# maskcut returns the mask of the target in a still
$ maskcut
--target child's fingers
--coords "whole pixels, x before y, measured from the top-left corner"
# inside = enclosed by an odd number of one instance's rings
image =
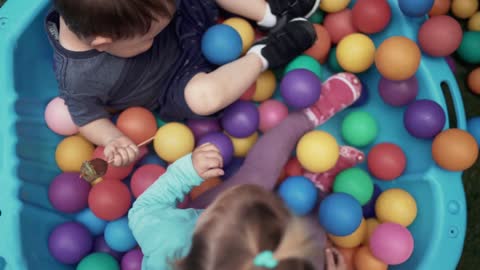
[[[204,144],[200,150],[203,152],[208,151],[212,151],[219,152],[219,150],[214,144],[208,143],[206,144]]]
[[[332,252],[337,261],[337,265],[339,266],[339,269],[343,269],[342,266],[343,268],[346,264],[345,260],[343,256],[336,248],[331,248]]]
[[[134,161],[136,157],[138,152],[137,152],[131,147],[126,147],[125,149],[127,153],[128,157],[128,163],[132,162]]]
[[[120,156],[121,158],[121,162],[120,166],[123,166],[127,164],[125,163],[127,163],[129,159],[129,155],[126,149],[124,148],[118,148],[117,152]]]
[[[219,167],[223,167],[223,159],[222,155],[218,152],[214,151],[209,151],[204,153],[203,152],[204,157],[212,159],[214,159],[218,160],[220,164]]]
[[[336,268],[335,260],[334,255],[331,248],[327,248],[325,251],[326,265],[326,270],[335,270]]]
[[[205,158],[204,160],[203,158],[202,166],[204,169],[206,171],[210,169],[221,168],[221,159],[215,158]]]
[[[218,168],[216,169],[212,169],[205,172],[202,176],[203,179],[208,179],[221,176],[224,175],[224,171],[222,169],[218,169]]]

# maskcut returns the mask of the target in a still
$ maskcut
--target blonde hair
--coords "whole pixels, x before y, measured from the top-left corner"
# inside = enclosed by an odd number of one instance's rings
[[[261,252],[267,250],[272,251],[278,263],[276,270],[322,270],[324,266],[324,255],[323,250],[325,243],[325,235],[314,228],[314,224],[305,219],[294,217],[275,194],[255,185],[241,185],[226,191],[206,210],[208,218],[200,223],[193,236],[192,246],[189,254],[174,265],[177,270],[218,270],[222,269],[235,270],[250,270],[263,269],[253,265],[254,258]]]

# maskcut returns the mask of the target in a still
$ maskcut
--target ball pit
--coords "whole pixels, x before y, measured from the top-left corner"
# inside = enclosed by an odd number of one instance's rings
[[[259,130],[264,133],[273,128],[282,122],[288,115],[289,111],[287,106],[281,102],[277,100],[268,100],[260,104],[258,108],[260,120],[259,118]]]
[[[255,36],[254,30],[250,23],[246,20],[242,18],[237,17],[233,17],[228,19],[223,22],[223,24],[230,26],[235,29],[240,36],[241,37],[242,45],[242,52],[244,53],[251,47],[254,42]]]
[[[480,94],[480,68],[476,68],[469,73],[467,81],[469,89],[474,93],[476,94]]]
[[[429,16],[432,17],[442,15],[444,15],[448,13],[450,9],[451,5],[451,0],[435,0],[433,5],[430,11],[429,12]]]
[[[344,248],[353,248],[358,247],[362,243],[365,238],[367,231],[367,227],[366,223],[364,219],[362,219],[360,224],[358,228],[352,233],[350,235],[344,236],[340,236],[328,235],[329,239],[333,242],[332,243],[339,247]]]
[[[118,129],[124,134],[132,140],[135,144],[139,144],[149,139],[154,136],[157,131],[157,124],[156,119],[152,112],[144,108],[140,107],[131,107],[122,112],[119,116],[116,124]]]
[[[134,172],[131,178],[130,186],[134,197],[137,198],[149,187],[162,175],[166,172],[165,168],[161,166],[153,164],[148,164],[140,167]]]
[[[197,140],[208,133],[219,132],[221,131],[220,122],[216,119],[190,119],[188,120],[187,121],[187,125],[193,133],[195,140]]]
[[[115,260],[120,261],[124,253],[115,251],[109,247],[105,240],[105,238],[102,234],[101,236],[97,237],[94,242],[93,251],[95,253],[105,253],[109,255],[115,259]]]
[[[468,22],[468,29],[471,31],[480,31],[480,11],[471,16]]]
[[[131,205],[131,194],[126,184],[116,180],[104,180],[94,185],[90,192],[88,199],[88,204],[93,213],[99,218],[110,221],[118,219],[126,214]]]
[[[92,155],[94,150],[94,146],[88,141],[84,138],[78,135],[74,135],[66,138],[61,141],[58,145],[55,153],[55,157],[58,167],[64,172],[80,172],[80,169],[83,162],[90,159]]]
[[[134,164],[129,165],[121,167],[116,167],[112,165],[108,164],[107,171],[103,178],[104,179],[122,180],[126,178],[132,171],[134,166]],[[97,147],[91,156],[92,159],[97,158],[104,159],[102,160],[107,160],[107,159],[104,154],[104,147]],[[84,160],[89,160],[90,158],[89,156],[89,158]]]
[[[255,85],[253,93],[251,99],[252,100],[256,102],[261,102],[271,98],[275,91],[277,86],[277,84],[275,76],[273,72],[269,70],[268,70],[261,73],[256,82]]]
[[[318,199],[318,190],[312,182],[308,179],[304,177],[300,176],[294,176],[286,179],[280,186],[278,190],[278,193],[280,197],[286,205],[295,215],[302,216],[309,214],[314,208]]]
[[[388,269],[388,265],[374,257],[371,252],[368,246],[364,246],[360,248],[359,248],[355,255],[354,260],[355,269],[358,270],[386,270]]]
[[[467,132],[459,129],[448,129],[437,135],[434,140],[432,146],[432,154],[433,158],[438,165],[447,170],[454,171],[462,171],[468,169],[474,164],[478,157],[478,145],[474,137]]]
[[[340,192],[352,195],[363,207],[371,199],[374,191],[374,185],[372,180],[370,176],[366,172],[359,168],[351,168],[341,172],[336,176],[335,181],[333,187],[333,192]]]
[[[369,245],[370,239],[373,233],[377,227],[380,223],[377,219],[373,218],[370,218],[366,220],[367,231],[363,242],[362,243],[362,244],[367,245]]]
[[[378,198],[382,192],[381,188],[376,184],[374,184],[374,188],[373,193],[370,199],[367,203],[368,204],[363,205],[362,209],[363,211],[363,216],[368,219],[376,216],[375,211],[375,205]]]
[[[286,74],[293,70],[298,69],[306,69],[312,72],[317,75],[319,79],[322,79],[323,69],[319,62],[317,60],[310,56],[306,55],[300,55],[293,60],[285,67],[284,74]]]
[[[87,208],[75,215],[75,221],[85,226],[90,232],[93,236],[98,236],[102,234],[103,234],[107,221],[101,219],[96,216],[95,215],[91,210]]]
[[[452,0],[451,9],[452,12],[454,16],[459,17],[457,18],[465,19],[469,18],[474,15],[477,10],[478,10],[479,4],[477,0]]]
[[[186,154],[193,151],[195,142],[193,133],[186,125],[179,123],[170,123],[161,127],[157,132],[155,136],[154,145],[155,150],[158,155],[164,160],[171,163],[180,158]]]
[[[323,26],[318,24],[314,24],[314,26],[317,36],[317,40],[311,48],[304,52],[305,54],[314,58],[320,62],[323,63],[327,60],[328,52],[330,51],[331,45],[331,40],[330,35],[326,28]]]
[[[480,117],[472,117],[474,118],[470,118],[467,123],[467,129],[470,134],[471,135],[475,138],[476,142],[480,145]]]
[[[344,9],[349,5],[350,1],[351,0],[321,0],[319,8],[324,11],[331,13],[340,11]]]
[[[434,0],[425,0],[421,1],[411,0],[399,0],[399,6],[401,11],[407,16],[414,17],[418,17],[426,15],[432,8],[434,4]]]
[[[120,268],[118,262],[111,256],[105,253],[92,253],[81,261],[77,267],[76,270],[120,270]]]
[[[480,32],[468,31],[469,32],[464,32],[463,38],[459,48],[458,47],[457,53],[460,58],[464,61],[468,63],[476,64],[480,64]]]
[[[356,111],[349,114],[344,118],[341,129],[342,137],[348,144],[357,147],[364,147],[370,144],[374,141],[377,136],[378,132],[378,125],[374,117],[367,112],[363,111]]]
[[[257,141],[259,136],[258,132],[254,132],[253,134],[245,138],[237,138],[230,136],[229,137],[233,145],[233,156],[242,158],[246,156],[250,150],[254,145]],[[231,161],[227,164],[227,166],[229,165]]]
[[[141,251],[137,249],[134,249],[124,255],[121,261],[121,269],[124,270],[141,270],[143,255]]]

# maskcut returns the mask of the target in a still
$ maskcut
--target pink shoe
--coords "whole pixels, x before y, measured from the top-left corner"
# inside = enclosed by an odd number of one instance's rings
[[[305,114],[309,117],[316,126],[323,124],[337,113],[354,103],[361,95],[361,82],[354,74],[348,73],[339,73],[332,76],[323,83],[320,97],[314,105],[304,110]]]
[[[311,180],[319,189],[326,193],[331,193],[333,184],[336,176],[342,171],[355,166],[365,160],[365,156],[363,152],[353,147],[347,146],[340,146],[340,156],[334,168],[333,168],[326,172],[317,174],[305,172],[304,176]]]

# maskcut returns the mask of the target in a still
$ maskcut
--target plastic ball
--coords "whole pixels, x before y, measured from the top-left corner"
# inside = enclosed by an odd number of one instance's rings
[[[130,251],[124,255],[121,261],[121,269],[124,270],[141,270],[142,268],[143,253],[139,249],[135,249]]]
[[[119,264],[118,263],[113,257],[108,254],[104,253],[93,253],[83,259],[77,266],[76,270],[120,270]]]
[[[330,50],[330,51],[328,59],[328,65],[330,69],[333,73],[337,73],[345,71],[343,69],[338,62],[338,60],[336,54],[336,47],[335,47]]]
[[[336,236],[347,236],[356,231],[361,224],[363,218],[361,206],[355,198],[348,194],[342,193],[333,193],[325,198],[320,204],[319,215],[319,219],[320,223],[327,233]]]
[[[468,32],[464,32],[463,38],[460,46],[457,51],[458,56],[464,61],[468,63],[475,64],[480,64],[480,32],[466,31]]]
[[[376,214],[379,221],[383,223],[386,222],[391,222],[399,224],[403,226],[407,227],[411,225],[415,219],[417,215],[417,205],[415,199],[406,191],[398,188],[395,188],[384,191],[378,198],[375,207]]]
[[[368,246],[361,246],[355,254],[354,259],[354,265],[356,270],[386,270],[388,269],[388,265],[373,256]]]
[[[241,55],[243,46],[241,37],[239,33],[232,27],[228,25],[222,24],[218,24],[209,28],[204,34],[202,38],[201,44],[202,52],[206,59],[210,62],[217,65],[223,65],[233,61]]]
[[[418,34],[418,42],[422,50],[429,55],[436,57],[445,57],[455,52],[459,47],[461,43],[463,35],[462,27],[456,20],[449,16],[445,15],[439,15],[441,16],[436,16],[426,21],[421,27]]]
[[[131,178],[130,186],[134,197],[137,198],[155,182],[159,177],[165,173],[165,168],[161,166],[153,164],[147,164],[149,165],[144,165],[138,168],[133,174]]]
[[[337,44],[342,39],[348,35],[352,34],[357,32],[357,30],[353,24],[352,11],[349,9],[345,9],[335,13],[330,13],[326,15],[324,22],[324,26],[328,32],[332,43]]]
[[[164,160],[171,163],[193,151],[195,144],[194,136],[191,130],[183,124],[174,122],[173,123],[169,123],[160,128],[155,136],[154,144],[154,148],[157,154]]]
[[[265,101],[266,100],[272,97],[276,89],[277,85],[275,75],[272,71],[268,70],[263,72],[262,72],[256,80],[254,93],[252,97],[252,101],[259,102]]]
[[[82,210],[87,207],[88,203],[88,196],[90,189],[90,184],[80,177],[79,173],[62,173],[55,178],[50,184],[48,194],[49,200],[53,207],[57,210],[64,213],[74,213]]]
[[[234,157],[228,166],[224,168],[224,174],[221,178],[228,179],[236,173],[240,168],[243,164],[244,160],[244,158],[236,158]]]
[[[368,36],[358,33],[354,33],[356,34],[351,34],[343,38],[339,43],[337,47],[337,58],[340,65],[344,70],[349,72],[356,73],[360,73],[365,71],[372,65],[374,61],[375,51],[375,46],[372,40]]]
[[[85,226],[90,232],[93,236],[98,236],[102,234],[103,234],[105,227],[107,223],[106,221],[99,218],[89,209],[87,208],[75,216],[75,221]]]
[[[326,172],[335,166],[339,158],[339,147],[335,138],[327,132],[315,130],[304,135],[299,141],[296,148],[297,156],[299,161],[305,169],[311,172],[316,173]]]
[[[366,223],[364,219],[363,218],[360,225],[352,234],[345,236],[337,236],[329,235],[329,239],[335,244],[333,245],[344,248],[354,248],[360,246],[366,235],[367,229]]]
[[[283,99],[287,105],[295,109],[303,109],[308,107],[312,105],[319,99],[321,90],[321,81],[315,74],[308,70],[302,69],[296,69],[298,70],[293,70],[286,74],[281,82],[280,87],[280,92]]]
[[[473,117],[475,118],[470,118],[467,123],[467,129],[471,136],[472,135],[474,137],[478,145],[480,142],[480,117]]]
[[[286,205],[295,215],[299,216],[303,216],[309,214],[314,208],[318,199],[318,191],[314,184],[308,179],[302,176],[294,176],[286,179],[280,186],[278,190],[278,193],[280,197]]]
[[[369,99],[370,99],[369,88],[367,84],[363,82],[361,82],[361,88],[362,90],[360,96],[350,107],[353,108],[360,107],[368,103]]]
[[[407,80],[403,80],[397,81],[388,79],[381,76],[378,87],[380,96],[385,103],[395,107],[404,106],[412,102],[416,99],[418,92],[419,87],[417,77],[413,76]]]
[[[398,265],[403,263],[409,259],[413,252],[414,244],[414,240],[409,230],[399,224],[387,222],[388,223],[383,223],[377,226],[370,239],[370,249],[373,255],[381,261],[390,265]]]
[[[253,28],[251,24],[246,20],[242,18],[236,17],[232,18],[230,18],[224,21],[223,24],[228,25],[232,27],[237,31],[241,38],[242,44],[242,52],[244,53],[251,47],[254,42],[255,37],[255,33]]]
[[[234,151],[233,156],[236,157],[244,157],[249,153],[250,149],[254,146],[257,141],[259,137],[258,132],[254,132],[251,136],[244,138],[238,138],[230,136],[228,137],[231,139],[233,146]]]
[[[480,67],[478,67],[471,71],[468,76],[467,81],[468,86],[471,91],[476,94],[480,94]]]
[[[259,129],[264,133],[280,124],[288,115],[289,113],[288,107],[281,102],[277,100],[268,100],[262,103],[258,108],[260,120],[259,125]]]
[[[475,14],[479,7],[479,3],[478,0],[453,0],[451,6],[451,10],[454,16],[461,19],[465,19],[469,18]]]
[[[368,245],[370,241],[371,236],[377,227],[380,223],[376,218],[370,218],[366,220],[366,225],[367,229],[366,233],[365,238],[362,243],[363,244]]]
[[[367,157],[367,162],[368,168],[371,174],[378,179],[387,181],[392,180],[402,175],[405,169],[406,165],[406,158],[405,154],[402,149],[398,146],[392,143],[381,143],[374,146],[370,151]]]
[[[287,65],[285,69],[284,74],[287,74],[292,71],[298,69],[306,69],[314,73],[321,81],[323,72],[322,68],[320,64],[317,60],[310,56],[306,55],[300,55],[293,60]]]
[[[446,170],[455,171],[463,171],[469,168],[474,164],[478,157],[478,145],[474,137],[467,132],[459,129],[448,129],[436,136],[432,144],[432,154],[433,158],[438,165]]]
[[[104,253],[108,254],[114,258],[118,261],[121,259],[124,253],[115,251],[111,249],[108,245],[105,240],[104,235],[100,235],[102,236],[99,236],[95,239],[93,248],[93,252],[98,253]]]
[[[354,257],[357,250],[357,248],[337,248],[337,249],[343,257],[345,261],[346,266],[345,270],[355,270],[354,265]]]
[[[103,179],[122,180],[126,178],[133,170],[134,164],[131,164],[126,166],[120,167],[116,167],[112,165],[109,164],[107,168],[106,174],[102,177]],[[107,160],[107,159],[104,154],[104,146],[100,146],[95,149],[95,150],[91,158],[98,158],[105,160]],[[89,158],[85,160],[89,160],[90,158]]]
[[[223,127],[227,133],[235,137],[239,138],[243,138],[247,137],[251,135],[258,129],[259,125],[259,113],[257,107],[252,102],[242,101],[238,101],[225,108],[223,116],[221,122]]]
[[[372,34],[380,32],[386,28],[390,22],[392,14],[390,6],[387,0],[360,0],[355,3],[352,9],[352,14],[353,24],[355,28],[364,33],[368,34]]]
[[[216,146],[217,149],[219,150],[222,157],[224,166],[226,166],[231,162],[234,152],[234,147],[231,139],[226,134],[219,132],[215,132],[217,133],[211,133],[204,136],[198,141],[198,146],[202,145],[206,143],[210,143]]]
[[[480,12],[476,12],[472,17],[471,16],[468,22],[468,30],[471,31],[480,31]]]
[[[221,130],[220,124],[218,120],[216,119],[188,119],[186,123],[193,133],[196,140],[209,133],[216,132],[220,132]]]
[[[319,10],[316,10],[308,20],[312,23],[317,24],[321,24],[323,22],[325,14],[322,10],[318,9]]]
[[[154,136],[157,130],[157,124],[156,119],[152,112],[144,108],[140,107],[131,107],[122,112],[119,116],[117,123],[117,128],[124,134],[132,140],[135,144],[139,144],[149,139]]]
[[[375,63],[378,70],[383,77],[392,80],[406,80],[415,74],[420,64],[421,58],[421,51],[415,42],[403,36],[394,36],[383,41],[377,49],[375,56]]]
[[[167,163],[161,159],[160,158],[154,151],[150,152],[143,158],[141,159],[140,160],[136,165],[138,167],[145,165],[152,164],[158,165],[164,167],[168,166],[167,165]]]
[[[416,0],[399,0],[398,2],[400,9],[403,13],[405,15],[411,17],[420,17],[426,15],[432,8],[434,4],[434,0],[424,0],[420,1]]]
[[[404,114],[404,124],[408,132],[413,136],[419,138],[428,139],[432,138],[438,134],[443,128],[445,124],[446,120],[445,112],[439,104],[433,101],[429,100],[418,100],[411,104],[410,104]]]
[[[94,145],[83,137],[78,135],[74,135],[66,138],[61,141],[58,145],[56,149],[55,155],[55,159],[58,166],[63,172],[79,172],[83,162],[90,159],[94,150]]]
[[[188,195],[186,196],[184,196],[183,200],[177,203],[177,208],[180,209],[187,209],[189,204],[190,204],[190,199]]]
[[[190,197],[192,201],[199,197],[201,195],[209,190],[214,188],[222,183],[222,180],[219,178],[212,178],[205,180],[202,184],[192,189],[190,193]]]
[[[376,216],[375,211],[375,205],[378,198],[382,192],[382,191],[378,185],[376,184],[374,184],[374,188],[373,193],[369,201],[362,207],[363,213],[364,218],[371,218]]]
[[[324,11],[331,13],[340,11],[344,9],[350,4],[350,0],[321,0],[319,8]]]
[[[313,24],[314,27],[317,35],[317,39],[313,46],[308,49],[308,50],[303,53],[307,55],[308,55],[323,63],[327,60],[328,54],[330,50],[332,42],[331,41],[329,33],[325,27],[321,25],[317,24]]]
[[[344,140],[350,145],[357,147],[363,147],[368,145],[373,142],[376,138],[378,133],[378,127],[377,123],[375,119],[370,113],[363,111],[356,111],[348,114],[344,119],[342,123],[341,129],[341,133]]]
[[[341,172],[336,176],[335,181],[333,187],[333,192],[339,192],[349,194],[359,201],[362,206],[366,204],[371,198],[373,194],[374,189],[374,185],[372,180],[368,173],[363,170],[359,168],[351,168]]]
[[[435,0],[431,10],[429,12],[429,16],[431,17],[435,16],[444,15],[448,13],[450,9],[451,5],[451,0]]]
[[[76,264],[91,251],[93,243],[92,237],[87,229],[81,224],[74,222],[68,222],[60,225],[55,228],[50,235],[48,241],[48,247],[51,255],[60,262],[66,264]]]
[[[115,180],[105,180],[93,186],[89,195],[88,202],[90,208],[95,215],[100,218],[109,221],[117,219],[125,215],[130,207],[131,205],[131,195],[127,186],[122,182]]]
[[[126,252],[134,248],[137,244],[135,239],[129,227],[128,222],[128,217],[123,217],[123,218],[112,221],[108,223],[105,229],[105,240],[108,245],[114,250],[120,252]]]
[[[287,163],[284,168],[285,173],[287,177],[292,176],[300,176],[304,174],[304,170],[296,157],[292,157]]]
[[[78,127],[73,121],[64,100],[62,98],[56,97],[48,103],[47,107],[46,107],[44,115],[47,126],[54,132],[60,135],[69,136],[78,133]]]
[[[255,82],[245,91],[239,99],[245,101],[252,101],[253,95],[255,94],[256,88],[256,82]]]

